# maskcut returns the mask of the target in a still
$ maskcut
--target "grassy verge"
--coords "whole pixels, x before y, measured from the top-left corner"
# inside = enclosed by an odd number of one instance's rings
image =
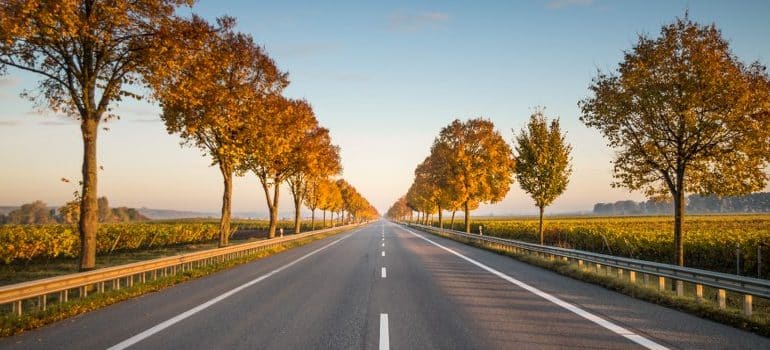
[[[83,298],[74,299],[68,302],[49,305],[45,310],[32,311],[19,316],[8,314],[0,317],[0,337],[10,336],[26,330],[37,328],[41,326],[104,307],[109,305],[163,289],[186,281],[204,276],[238,265],[271,255],[341,233],[350,229],[340,229],[317,235],[308,237],[295,241],[288,242],[276,247],[259,251],[253,254],[236,259],[196,268],[179,273],[175,275],[164,277],[141,284],[136,284],[131,287],[125,287],[118,290],[112,290],[101,293],[95,293]]]
[[[426,232],[513,258],[526,263],[544,268],[575,279],[599,285],[614,291],[639,299],[709,319],[762,335],[770,337],[770,315],[767,311],[770,305],[765,301],[755,299],[755,313],[749,318],[743,316],[739,308],[731,307],[722,310],[714,303],[707,300],[700,302],[691,297],[681,297],[672,292],[662,291],[657,288],[637,283],[633,284],[628,281],[616,277],[612,275],[600,274],[593,270],[582,268],[570,263],[559,260],[552,260],[534,255],[510,252],[455,236],[432,231],[422,230]],[[740,305],[740,296],[728,294],[728,306],[735,306]]]

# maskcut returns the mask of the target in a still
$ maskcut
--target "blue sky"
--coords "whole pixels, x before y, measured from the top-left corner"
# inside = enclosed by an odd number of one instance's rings
[[[508,141],[523,126],[535,106],[547,106],[547,115],[560,117],[574,149],[574,173],[568,190],[551,208],[552,213],[590,210],[594,202],[642,198],[640,194],[610,188],[612,150],[606,147],[600,135],[579,123],[577,102],[587,95],[587,86],[597,70],[612,70],[642,32],[656,37],[661,27],[689,9],[690,17],[702,23],[716,23],[730,43],[733,51],[744,61],[770,62],[769,1],[646,1],[546,0],[538,1],[385,1],[284,1],[259,3],[252,1],[202,1],[192,11],[211,19],[227,14],[238,18],[238,29],[251,34],[291,77],[287,95],[309,99],[321,123],[331,129],[334,141],[342,147],[344,176],[382,211],[409,188],[414,167],[427,155],[430,145],[440,128],[456,118],[489,117]],[[115,205],[214,211],[220,206],[221,180],[217,170],[197,150],[178,147],[178,136],[166,134],[156,106],[143,102],[125,102],[117,109],[122,119],[107,123],[110,130],[100,135],[99,158],[105,169],[100,175],[100,191]],[[24,89],[34,89],[36,77],[12,69],[0,82],[0,160],[4,168],[0,175],[0,205],[14,205],[38,198],[56,206],[71,198],[73,186],[59,182],[60,177],[77,179],[82,158],[78,124],[63,117],[35,112],[34,106],[17,95]],[[234,203],[235,211],[264,211],[265,205],[255,177],[249,175],[235,182]],[[481,208],[480,213],[527,214],[534,212],[531,200],[514,184],[505,201]],[[288,209],[289,195],[285,192],[283,209]]]

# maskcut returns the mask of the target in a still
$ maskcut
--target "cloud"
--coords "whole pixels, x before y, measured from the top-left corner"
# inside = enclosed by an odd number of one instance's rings
[[[411,13],[398,12],[393,14],[389,17],[389,25],[392,30],[413,32],[427,28],[432,29],[438,28],[440,27],[450,20],[450,15],[443,12],[433,12]]]
[[[546,6],[547,8],[552,9],[561,9],[574,6],[589,6],[593,4],[595,0],[551,0]]]

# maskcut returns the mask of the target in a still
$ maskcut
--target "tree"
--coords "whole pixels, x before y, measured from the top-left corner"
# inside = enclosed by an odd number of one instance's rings
[[[254,173],[260,182],[264,192],[270,216],[269,231],[269,237],[274,239],[278,220],[278,207],[280,195],[280,185],[296,172],[298,167],[296,155],[301,148],[301,144],[306,135],[317,126],[317,122],[308,103],[303,100],[291,100],[277,95],[270,97],[260,110],[254,112],[251,116],[253,121],[249,123],[242,137],[246,156],[240,168],[241,172],[250,171]]]
[[[495,129],[491,121],[481,118],[477,118],[463,122],[456,120],[442,129],[434,142],[432,152],[446,153],[442,157],[446,162],[452,177],[447,179],[446,185],[462,204],[465,214],[465,230],[470,234],[470,220],[469,213],[474,203],[493,203],[502,200],[508,192],[513,181],[513,172],[515,163],[510,147]]]
[[[660,37],[652,39],[642,34],[632,50],[627,52],[616,73],[599,73],[589,87],[593,95],[578,103],[582,111],[581,122],[598,129],[616,151],[613,167],[615,180],[612,186],[644,191],[649,197],[670,196],[674,201],[674,263],[684,266],[683,231],[686,193],[726,195],[743,194],[762,189],[769,178],[764,170],[770,160],[770,82],[763,66],[757,62],[747,65],[739,61],[714,25],[702,26],[685,17],[662,27]]]
[[[109,203],[107,197],[98,197],[98,220],[102,223],[109,222],[113,221],[113,213],[110,207],[109,208]]]
[[[174,14],[175,8],[183,4],[193,5],[191,0],[144,0],[125,2],[99,2],[92,0],[48,1],[7,0],[0,3],[0,73],[11,67],[37,74],[42,78],[38,86],[39,94],[23,94],[41,105],[79,120],[84,150],[82,168],[82,196],[79,223],[80,245],[80,270],[89,270],[95,267],[97,221],[97,166],[96,149],[99,124],[115,116],[110,109],[123,98],[136,95],[123,87],[137,84],[141,78],[138,74],[146,60],[146,52],[153,36],[162,31],[164,25]]]
[[[323,182],[322,181],[321,192],[325,194],[322,196],[319,204],[319,208],[323,210],[324,214],[323,219],[323,226],[326,227],[326,211],[328,211],[332,214],[340,210],[343,205],[342,195],[339,188],[335,181],[327,180]],[[332,217],[332,225],[334,225],[333,220],[333,214]]]
[[[332,188],[336,187],[330,179],[326,178],[312,178],[307,181],[304,200],[304,204],[311,210],[311,230],[315,230],[315,211],[320,208],[325,211],[325,208],[331,194]],[[325,212],[324,213],[324,221],[321,227],[325,226]]]
[[[265,96],[278,93],[287,85],[286,74],[280,72],[261,47],[256,45],[251,36],[233,31],[234,20],[230,18],[218,19],[218,29],[194,15],[191,20],[180,22],[178,30],[164,40],[155,56],[165,56],[165,61],[156,60],[157,64],[150,69],[147,77],[162,108],[162,117],[169,133],[181,135],[183,145],[196,147],[208,153],[221,172],[224,185],[220,225],[219,246],[226,246],[229,242],[233,174],[246,157],[242,139],[247,127],[261,126],[265,123],[254,123],[252,116],[264,103]]]
[[[288,177],[287,181],[294,200],[295,218],[294,222],[295,226],[295,233],[300,233],[301,226],[300,215],[301,204],[306,194],[308,181],[315,179],[324,179],[340,173],[342,169],[340,160],[339,147],[332,144],[328,129],[316,125],[306,133],[295,149],[292,155],[294,167],[292,175]],[[310,112],[312,115],[312,108]]]
[[[18,208],[8,213],[6,220],[8,224],[43,224],[52,223],[55,221],[51,216],[51,211],[44,202],[38,200],[31,203],[25,204]]]
[[[544,244],[543,223],[544,208],[549,205],[560,195],[565,191],[572,171],[570,164],[570,153],[572,148],[566,141],[564,135],[561,131],[558,119],[551,120],[550,128],[543,109],[538,109],[531,116],[526,129],[522,129],[514,141],[516,154],[515,171],[517,180],[524,191],[530,194],[539,210],[539,233],[540,245]]]

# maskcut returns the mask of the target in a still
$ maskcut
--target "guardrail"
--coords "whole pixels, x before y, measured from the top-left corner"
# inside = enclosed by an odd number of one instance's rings
[[[557,259],[576,264],[581,268],[593,268],[598,273],[610,274],[614,268],[618,278],[626,279],[633,284],[637,283],[636,273],[643,274],[645,285],[649,285],[651,276],[658,277],[658,289],[663,290],[668,290],[666,283],[667,278],[678,296],[684,296],[684,282],[694,285],[696,299],[700,302],[704,300],[703,291],[703,286],[708,286],[717,290],[716,299],[720,309],[727,309],[727,296],[726,291],[734,292],[743,295],[742,314],[748,318],[752,315],[753,296],[770,300],[770,281],[766,280],[679,266],[589,252],[578,250],[535,244],[521,241],[467,233],[448,229],[441,229],[431,226],[415,224],[406,225],[429,231],[452,235],[484,244],[493,248],[514,253],[533,254],[545,257],[552,260]]]
[[[58,303],[66,302],[73,297],[85,297],[91,292],[99,293],[131,286],[136,282],[142,283],[173,275],[195,268],[235,259],[245,256],[289,242],[336,230],[360,226],[366,223],[335,227],[298,234],[217,248],[191,253],[172,256],[84,272],[19,283],[0,287],[0,304],[6,312],[10,309],[12,313],[20,316],[26,309],[45,310],[48,303],[54,300]],[[54,296],[53,300],[49,300],[49,296]],[[12,305],[9,309],[6,304]]]

